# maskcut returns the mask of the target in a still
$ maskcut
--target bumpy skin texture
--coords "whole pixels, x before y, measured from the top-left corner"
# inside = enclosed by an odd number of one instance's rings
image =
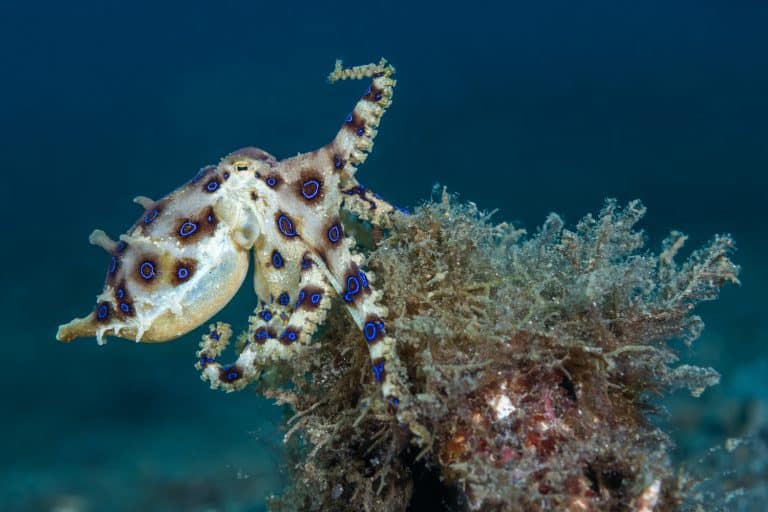
[[[324,319],[334,296],[341,299],[368,343],[373,374],[388,402],[397,407],[404,394],[397,376],[398,363],[393,339],[385,333],[386,309],[378,304],[379,293],[373,289],[372,278],[361,269],[362,257],[352,252],[356,241],[345,231],[340,219],[343,208],[376,226],[385,227],[397,209],[363,187],[355,180],[356,165],[362,163],[371,149],[379,121],[391,101],[394,69],[382,59],[381,63],[344,69],[338,61],[328,80],[371,78],[371,83],[331,143],[315,151],[280,161],[258,148],[243,148],[224,157],[218,165],[203,168],[191,181],[157,202],[142,196],[134,200],[145,208],[145,214],[116,242],[97,229],[91,236],[91,243],[103,247],[111,256],[105,286],[92,313],[61,326],[56,336],[61,342],[95,335],[101,345],[105,334],[143,342],[160,342],[175,339],[206,322],[230,301],[247,275],[249,252],[253,252],[255,287],[259,300],[244,337],[245,345],[234,363],[225,365],[216,361],[231,338],[231,327],[220,322],[212,326],[200,345],[198,368],[215,389],[237,390],[258,378],[260,368],[275,360],[292,356],[308,343]]]

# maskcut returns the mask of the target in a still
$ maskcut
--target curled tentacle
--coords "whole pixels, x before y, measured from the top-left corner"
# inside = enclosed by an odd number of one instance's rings
[[[326,147],[333,161],[334,168],[343,172],[347,176],[352,176],[356,171],[355,165],[362,163],[372,149],[380,119],[390,105],[396,81],[392,79],[395,70],[384,58],[377,64],[371,64],[349,68],[343,68],[341,60],[337,60],[335,68],[328,78],[329,82],[334,83],[338,80],[372,78],[371,82],[362,97],[345,119],[344,123],[331,144]]]
[[[320,324],[324,321],[335,293],[315,265],[305,269],[298,290],[293,294],[285,293],[269,303],[256,308],[253,315],[249,317],[249,327],[242,337],[244,345],[235,362],[230,364],[221,364],[217,360],[229,342],[232,333],[229,326],[220,322],[211,326],[211,330],[203,336],[200,349],[197,354],[198,360],[196,367],[202,371],[201,377],[209,382],[212,388],[219,388],[229,391],[238,390],[258,379],[262,368],[268,366],[275,361],[287,359],[296,355],[311,341]]]

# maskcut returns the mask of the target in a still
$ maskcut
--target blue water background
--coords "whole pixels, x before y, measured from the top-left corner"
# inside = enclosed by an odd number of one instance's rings
[[[99,348],[92,339],[61,345],[53,339],[58,324],[88,313],[102,285],[107,255],[86,243],[89,232],[98,227],[117,237],[141,214],[131,200],[136,194],[159,198],[234,148],[255,144],[282,158],[329,142],[366,83],[327,84],[324,79],[338,57],[352,66],[386,57],[398,68],[394,105],[383,120],[373,153],[358,173],[362,182],[397,204],[409,207],[427,198],[435,181],[531,231],[553,210],[570,222],[599,209],[605,197],[643,200],[650,210],[644,227],[654,248],[671,228],[688,232],[692,248],[719,232],[732,232],[738,243],[743,285],[726,289],[720,302],[700,308],[709,328],[685,360],[718,367],[723,373],[723,384],[692,405],[681,399],[667,419],[681,445],[680,458],[731,435],[721,420],[742,403],[762,404],[768,388],[766,293],[768,286],[766,208],[768,197],[768,5],[755,1],[555,1],[502,3],[333,2],[6,2],[0,3],[0,169],[2,173],[1,355],[0,510],[49,510],[65,502],[89,510],[262,510],[262,497],[284,485],[279,409],[249,392],[228,395],[208,390],[193,367],[197,333],[164,345],[138,345],[117,339]],[[247,285],[221,317],[243,327],[254,295]]]

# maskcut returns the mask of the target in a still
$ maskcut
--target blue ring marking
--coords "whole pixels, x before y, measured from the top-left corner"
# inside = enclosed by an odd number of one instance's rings
[[[215,359],[203,353],[204,354],[201,354],[199,362],[200,366],[204,367],[211,363],[215,361]]]
[[[369,285],[369,282],[366,275],[362,270],[358,274],[359,277],[363,287],[368,289]]]
[[[341,234],[341,230],[339,224],[335,224],[328,229],[327,235],[328,239],[333,243],[335,243],[339,241]]]
[[[290,297],[288,293],[284,291],[278,298],[278,303],[283,306],[287,306],[290,302]]]
[[[364,332],[365,339],[370,342],[376,339],[378,329],[374,322],[367,322],[364,326],[363,332]]]
[[[275,250],[274,250],[272,254],[272,262],[273,266],[277,269],[283,267],[284,263],[283,259],[279,251]]]
[[[215,178],[213,178],[207,183],[205,187],[206,191],[210,192],[214,192],[218,189],[220,185],[219,181]]]
[[[218,331],[214,330],[212,330],[208,335],[210,339],[217,341],[220,339],[220,335]]]
[[[380,101],[382,98],[382,94],[381,92],[377,92],[374,97],[375,99],[375,101]]]
[[[125,290],[122,288],[118,288],[116,292],[116,297],[119,299],[117,300],[122,300],[125,296]]]
[[[277,220],[277,224],[280,231],[284,236],[291,237],[296,236],[297,234],[292,220],[282,213]]]
[[[127,243],[121,240],[121,241],[118,242],[116,249],[117,252],[119,253],[123,252],[126,248],[127,247]]]
[[[215,219],[214,218],[213,214],[211,214],[209,213],[207,217],[207,222],[209,223],[213,223]]]
[[[319,194],[321,186],[319,181],[315,179],[309,179],[302,184],[301,192],[304,197],[309,200],[314,199]],[[309,192],[307,190],[308,186],[311,189],[314,185],[314,190]]]
[[[180,227],[178,232],[181,237],[187,237],[193,234],[197,231],[198,227],[196,223],[189,221],[185,221]]]
[[[357,136],[362,136],[365,132],[364,127],[362,126],[358,128],[356,132]]]
[[[346,116],[345,121],[347,123],[351,123],[353,120],[353,113],[351,112]]]
[[[293,342],[297,340],[298,336],[297,332],[290,328],[288,328],[281,334],[280,339],[286,339],[291,342]]]
[[[369,84],[365,92],[365,96],[368,96],[372,91],[372,86],[373,85]]]
[[[265,310],[260,313],[261,319],[267,322],[268,322],[271,320],[272,316],[271,312],[267,310]]]
[[[349,276],[347,279],[347,293],[353,295],[357,294],[360,290],[360,283],[359,279],[355,276]]]
[[[109,307],[107,303],[102,303],[98,306],[97,313],[97,318],[100,320],[104,320],[108,318],[109,316]]]
[[[322,298],[322,294],[318,292],[316,292],[310,295],[310,302],[314,305],[318,304],[321,300]]]
[[[228,172],[224,172],[223,175],[223,177],[225,180],[229,178],[230,177],[230,173]]]
[[[384,366],[384,361],[380,361],[379,363],[373,365],[372,367],[376,381],[381,382],[382,380],[385,367]]]
[[[116,271],[117,267],[117,258],[114,256],[112,256],[109,264],[108,271],[111,275],[112,274]]]
[[[146,280],[151,280],[155,275],[155,268],[152,262],[146,261],[140,265],[139,270],[141,277]]]
[[[344,163],[340,156],[336,155],[334,155],[334,167],[337,169],[339,169],[343,167]]]
[[[119,303],[119,307],[123,313],[128,314],[132,311],[131,310],[130,305],[124,302]]]
[[[307,258],[303,258],[301,264],[301,268],[307,270],[305,269],[309,269],[312,265],[312,261],[311,260]]]
[[[145,214],[143,221],[145,224],[149,224],[154,221],[157,217],[159,213],[159,209],[154,207],[151,211]]]
[[[348,302],[352,302],[353,300],[352,295],[348,292],[346,292],[343,297],[344,301]]]
[[[260,340],[267,339],[269,336],[267,329],[263,327],[260,328],[255,331],[255,338],[256,340]]]
[[[225,373],[224,380],[229,383],[230,383],[240,378],[241,376],[240,372],[236,369],[234,365],[230,364],[221,368]]]
[[[266,179],[266,184],[270,187],[274,187],[277,183],[277,181],[275,177],[273,176],[271,176]]]
[[[298,307],[302,303],[306,296],[306,294],[305,290],[302,289],[299,293],[299,295],[295,305],[295,307]]]
[[[188,276],[189,278],[189,271],[186,267],[182,267],[177,270],[177,277],[182,280],[187,278]]]

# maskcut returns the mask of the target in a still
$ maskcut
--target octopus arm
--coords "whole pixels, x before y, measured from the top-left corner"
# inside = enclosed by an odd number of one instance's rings
[[[262,368],[274,361],[291,358],[300,352],[311,340],[318,327],[325,320],[332,299],[335,295],[320,269],[314,265],[309,268],[303,269],[299,289],[289,303],[274,302],[257,307],[249,320],[249,329],[241,336],[244,346],[234,363],[224,364],[217,361],[231,339],[231,329],[229,325],[220,322],[211,326],[208,333],[204,335],[197,354],[198,360],[196,367],[201,371],[201,378],[209,382],[212,388],[234,391],[242,388],[258,379]]]
[[[337,61],[335,68],[328,78],[329,82],[334,83],[341,80],[370,78],[371,82],[363,95],[345,119],[344,123],[331,143],[324,147],[325,152],[329,157],[334,169],[341,172],[347,177],[353,176],[356,171],[355,166],[363,162],[372,149],[378,126],[381,118],[391,104],[391,100],[396,82],[392,77],[396,70],[383,59],[377,64],[371,64],[343,69],[341,61]]]

